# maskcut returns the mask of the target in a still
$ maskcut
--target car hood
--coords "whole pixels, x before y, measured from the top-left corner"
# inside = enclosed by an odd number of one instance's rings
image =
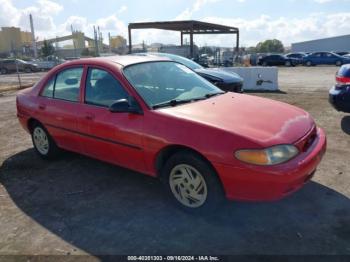
[[[203,76],[204,75],[206,75],[221,79],[223,81],[226,83],[232,83],[239,82],[243,82],[243,80],[238,74],[234,73],[229,73],[224,71],[212,69],[206,69],[202,68],[204,69],[195,69],[195,72]]]
[[[280,102],[268,99],[241,94],[231,93],[230,92],[209,99],[173,107],[160,109],[159,111],[165,114],[178,118],[219,129],[245,138],[264,147],[280,144],[290,144],[295,142],[305,135],[314,125],[314,122],[308,113],[296,107]]]

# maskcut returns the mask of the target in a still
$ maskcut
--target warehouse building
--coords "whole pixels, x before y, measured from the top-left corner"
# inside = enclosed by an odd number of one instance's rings
[[[344,36],[340,36],[327,38],[315,40],[296,43],[292,43],[292,52],[315,52],[324,51],[335,52],[350,51],[350,35],[342,35]]]
[[[0,31],[0,53],[21,52],[23,51],[23,48],[29,48],[31,45],[32,40],[32,36],[30,32],[22,31],[21,32],[20,28],[14,27],[2,27]]]

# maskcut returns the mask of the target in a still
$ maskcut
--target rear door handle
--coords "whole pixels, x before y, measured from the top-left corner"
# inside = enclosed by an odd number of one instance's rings
[[[40,104],[39,107],[40,110],[45,110],[46,109],[46,105],[42,104]]]
[[[90,113],[86,113],[85,118],[85,119],[89,120],[93,120],[95,117],[94,115]]]

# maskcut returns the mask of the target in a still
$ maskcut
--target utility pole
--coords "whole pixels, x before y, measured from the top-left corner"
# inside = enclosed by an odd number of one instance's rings
[[[101,34],[99,26],[97,28],[98,41],[98,45],[99,51],[102,50],[103,50],[102,41],[102,34]]]
[[[111,53],[112,52],[111,45],[111,35],[109,31],[108,33],[108,37],[109,43],[108,41],[109,45],[109,52]]]
[[[75,39],[76,41],[75,37],[77,36],[75,36],[72,24],[71,25],[71,29],[73,41],[74,53],[75,59],[77,56],[76,43]]]
[[[34,28],[32,15],[31,14],[29,15],[30,21],[31,32],[32,38],[32,47],[34,54],[34,58],[37,58],[38,54],[37,53],[37,47],[35,37],[35,33]]]
[[[94,31],[94,35],[95,49],[95,56],[99,56],[98,44],[97,35],[96,27],[94,25],[93,27]]]

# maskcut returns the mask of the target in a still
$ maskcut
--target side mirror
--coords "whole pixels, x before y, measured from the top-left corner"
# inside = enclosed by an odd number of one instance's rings
[[[143,114],[142,110],[136,102],[132,98],[130,102],[126,99],[120,99],[111,104],[109,108],[109,111],[113,113],[128,113],[139,114]]]

